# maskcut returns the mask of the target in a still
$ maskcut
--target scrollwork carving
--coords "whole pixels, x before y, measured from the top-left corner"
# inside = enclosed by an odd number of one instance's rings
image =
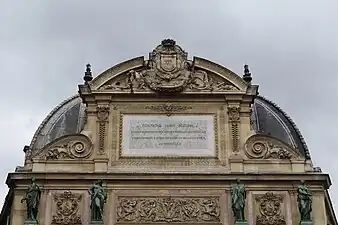
[[[259,201],[259,207],[260,215],[256,215],[256,225],[285,225],[286,223],[285,219],[281,212],[281,205],[283,201],[283,197],[282,196],[278,196],[271,192],[267,192],[265,195],[256,197],[256,200]]]
[[[192,109],[192,106],[182,105],[178,105],[170,103],[165,103],[167,104],[156,105],[146,106],[146,109],[149,109],[155,111],[165,112],[167,116],[171,116],[173,113],[187,110]]]
[[[66,137],[66,139],[64,140],[60,140],[54,144],[53,144],[46,150],[44,155],[40,156],[43,158],[47,160],[73,159],[81,159],[89,157],[92,152],[92,144],[90,140],[86,137],[81,135],[81,136],[70,137]],[[60,142],[62,143],[57,143]]]
[[[206,72],[202,70],[198,70],[194,68],[194,63],[187,59],[187,54],[180,46],[176,45],[175,41],[170,39],[166,39],[149,54],[149,60],[145,61],[143,68],[138,70],[132,70],[123,75],[126,77],[107,85],[100,87],[100,90],[127,91],[133,93],[136,91],[175,92],[180,92],[184,91],[193,92],[201,92],[230,91],[237,90],[239,89],[225,80],[215,80]]]
[[[79,213],[79,205],[81,201],[82,197],[83,196],[79,194],[75,194],[70,191],[65,191],[65,192],[54,195],[54,198],[56,206],[56,211],[52,218],[52,224],[69,225],[78,225],[82,224],[81,217]]]
[[[248,139],[245,145],[245,150],[246,154],[249,158],[256,159],[290,159],[288,160],[297,158],[297,155],[290,148],[283,144],[273,140],[271,138],[265,137],[253,136]]]
[[[216,198],[173,198],[169,197],[165,198],[126,198],[119,198],[117,212],[117,222],[120,223],[175,223],[198,222],[209,223],[216,222],[220,222],[220,211],[219,200]]]
[[[105,141],[106,133],[106,125],[108,121],[109,111],[110,107],[107,105],[99,105],[97,108],[97,114],[99,126],[99,154],[104,154]]]

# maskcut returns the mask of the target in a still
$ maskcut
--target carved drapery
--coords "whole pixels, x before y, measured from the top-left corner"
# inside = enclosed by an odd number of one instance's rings
[[[228,115],[229,121],[231,128],[232,142],[233,152],[238,152],[239,150],[239,132],[240,114],[240,106],[238,105],[229,105],[228,108]]]
[[[220,213],[219,198],[197,198],[175,197],[159,198],[161,197],[147,198],[138,197],[134,198],[124,197],[118,199],[117,218],[117,223],[177,223],[198,222],[209,223],[220,222]]]
[[[256,199],[259,203],[259,210],[260,214],[256,216],[256,225],[285,225],[286,223],[285,218],[282,214],[281,209],[281,205],[283,201],[283,197],[277,195],[272,192],[267,192],[265,195],[261,196],[257,196]]]
[[[109,112],[110,107],[107,105],[99,105],[97,108],[97,114],[99,126],[99,154],[104,154],[105,150],[105,142],[106,134]]]
[[[81,201],[82,197],[83,196],[79,194],[75,194],[70,191],[64,191],[63,193],[59,193],[54,195],[54,199],[56,206],[56,211],[53,215],[52,220],[52,224],[63,225],[80,225],[82,224],[81,217],[79,213],[79,205]]]
[[[294,150],[293,150],[285,144],[281,143],[281,142],[270,137],[257,135],[254,135],[247,140],[245,146],[245,152],[248,157],[248,158],[255,159],[294,159],[298,157],[299,157],[295,152]]]

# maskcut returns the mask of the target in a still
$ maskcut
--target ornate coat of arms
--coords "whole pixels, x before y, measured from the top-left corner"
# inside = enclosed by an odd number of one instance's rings
[[[192,61],[187,59],[188,54],[172,39],[164,39],[149,55],[149,60],[146,60],[142,69],[137,71],[133,70],[129,71],[129,72],[124,80],[119,80],[114,83],[102,86],[99,90],[112,90],[136,92],[148,91],[161,92],[204,91],[202,92],[225,91],[237,90],[237,88],[225,81],[213,80],[206,71],[196,69]]]
[[[192,77],[190,69],[192,63],[187,60],[187,54],[182,48],[175,44],[175,40],[165,39],[157,48],[150,53],[149,58],[147,62],[147,69],[142,72],[143,77],[145,82],[149,87],[151,89],[155,91],[180,91],[188,84]]]

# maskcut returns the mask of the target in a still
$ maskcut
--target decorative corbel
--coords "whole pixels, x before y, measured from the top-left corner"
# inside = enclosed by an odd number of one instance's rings
[[[107,126],[109,115],[109,109],[110,109],[109,105],[99,105],[97,108],[97,115],[99,126],[99,154],[104,154],[105,150],[105,142]]]
[[[240,106],[238,105],[229,105],[228,108],[228,115],[229,121],[231,128],[232,139],[233,145],[232,143],[233,151],[237,153],[239,150],[239,133],[240,115]]]

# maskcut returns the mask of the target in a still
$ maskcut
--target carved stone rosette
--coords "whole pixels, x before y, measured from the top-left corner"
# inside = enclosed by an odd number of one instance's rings
[[[185,223],[189,222],[198,223],[209,223],[220,222],[220,213],[219,198],[197,198],[175,197],[157,198],[159,197],[149,198],[144,198],[138,197],[134,198],[124,197],[118,199],[117,218],[117,223]]]
[[[281,205],[283,201],[283,197],[281,196],[275,195],[275,194],[271,192],[267,192],[265,195],[256,197],[256,200],[259,201],[259,208],[260,214],[256,216],[256,225],[285,225],[286,223],[285,219],[281,212]]]
[[[83,196],[79,194],[75,194],[70,191],[63,191],[65,192],[54,195],[54,199],[56,204],[56,212],[57,213],[53,214],[52,220],[52,224],[69,225],[78,225],[82,224],[81,217],[78,211],[79,211],[79,204],[81,201],[82,197]]]
[[[97,114],[99,126],[99,154],[104,154],[105,150],[105,140],[107,127],[109,112],[110,107],[107,105],[99,105],[97,108]]]
[[[232,139],[233,145],[233,152],[238,152],[239,150],[239,133],[240,115],[240,106],[238,105],[229,105],[228,108],[228,116],[231,128]]]

